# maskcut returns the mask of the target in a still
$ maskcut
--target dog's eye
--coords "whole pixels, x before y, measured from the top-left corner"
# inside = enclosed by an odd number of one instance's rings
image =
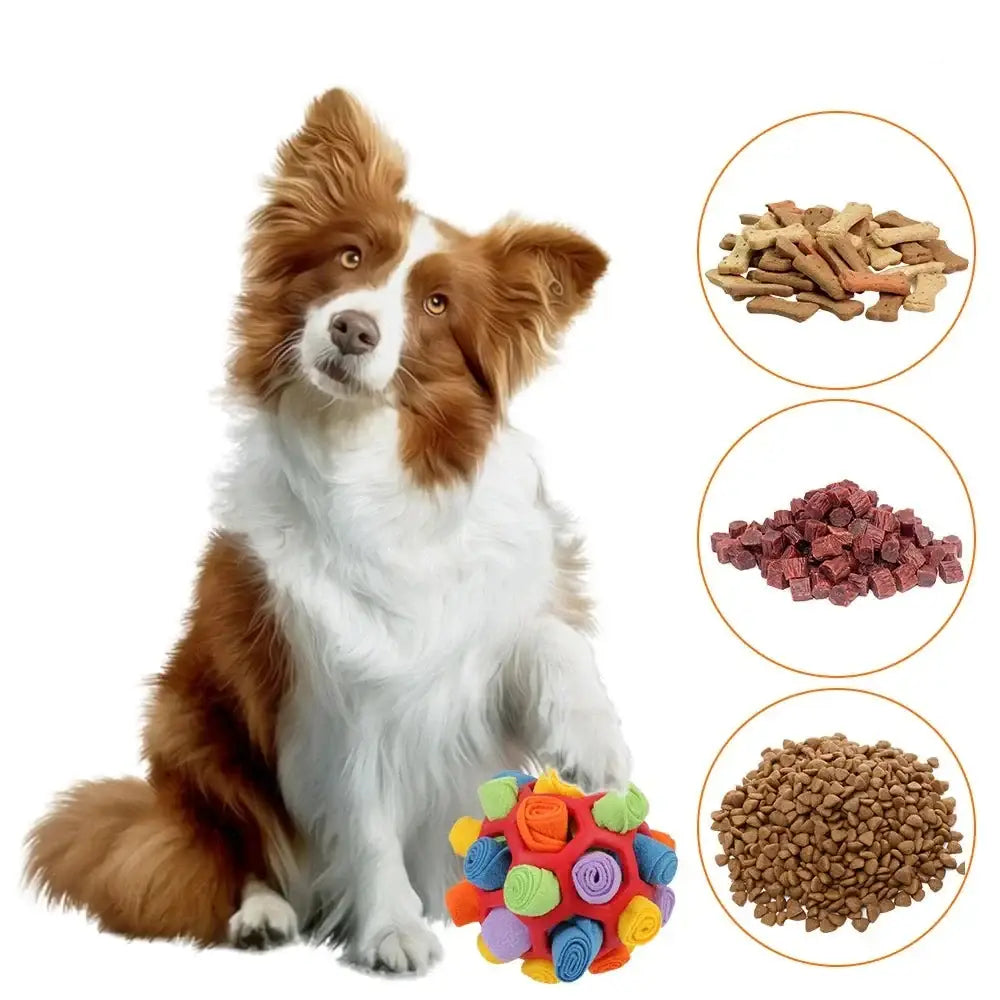
[[[339,259],[341,266],[350,270],[356,269],[361,264],[362,256],[360,249],[352,246],[344,249],[341,253]]]
[[[434,293],[425,299],[423,305],[425,311],[429,314],[434,316],[438,316],[444,313],[447,308],[448,300],[444,294],[438,293]]]

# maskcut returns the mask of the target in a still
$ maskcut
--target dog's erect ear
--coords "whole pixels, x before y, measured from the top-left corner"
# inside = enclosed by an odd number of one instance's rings
[[[332,89],[314,100],[307,111],[303,127],[279,149],[279,176],[296,177],[310,174],[317,168],[332,175],[347,176],[360,173],[370,181],[378,183],[387,193],[398,194],[405,182],[405,160],[399,146],[383,132],[375,121],[352,95],[342,89]]]
[[[594,285],[605,271],[609,260],[601,249],[585,237],[566,227],[553,224],[535,224],[508,218],[481,236],[483,252],[494,275],[491,300],[486,306],[489,316],[488,343],[480,346],[482,359],[491,372],[496,389],[508,395],[530,379],[558,347],[562,333],[573,317],[589,303]]]

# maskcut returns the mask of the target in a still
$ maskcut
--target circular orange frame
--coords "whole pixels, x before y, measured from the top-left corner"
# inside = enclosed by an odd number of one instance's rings
[[[898,665],[920,652],[936,638],[950,622],[964,599],[974,571],[977,546],[977,531],[974,505],[966,483],[956,464],[944,447],[928,431],[915,421],[893,409],[868,401],[844,397],[828,397],[794,404],[774,412],[756,422],[733,442],[716,464],[703,492],[698,513],[696,533],[696,548],[699,570],[705,590],[716,612],[737,639],[749,649],[772,664],[800,675],[828,679],[845,680],[871,675]],[[802,407],[833,402],[841,402],[870,407],[896,416],[923,433],[943,454],[954,470],[962,486],[969,505],[973,536],[968,570],[959,599],[945,620],[931,636],[909,653],[883,666],[852,674],[827,674],[796,668],[767,655],[744,638],[727,619],[713,596],[706,575],[701,551],[702,521],[708,493],[720,468],[736,447],[755,430],[768,421],[783,414]]]
[[[706,775],[698,800],[696,824],[696,840],[701,867],[711,892],[727,916],[740,931],[772,953],[799,963],[816,967],[837,968],[857,967],[872,964],[894,956],[918,943],[938,925],[950,911],[961,894],[972,869],[977,839],[978,828],[975,802],[970,782],[962,762],[949,743],[937,728],[921,715],[901,702],[882,694],[852,687],[829,687],[812,689],[795,693],[776,700],[760,709],[739,725],[727,739],[715,756]],[[712,882],[705,861],[702,847],[701,826],[702,809],[709,780],[720,757],[735,736],[751,722],[772,708],[794,698],[828,691],[850,692],[867,695],[886,701],[909,712],[932,730],[955,758],[969,794],[972,814],[972,837],[970,850],[966,863],[966,873],[954,896],[940,916],[918,936],[908,943],[885,954],[859,962],[828,963],[799,958],[781,951],[764,942],[741,925],[722,900]]]
[[[759,132],[741,146],[729,159],[714,180],[708,192],[700,215],[697,232],[696,257],[699,281],[706,304],[715,322],[725,337],[741,355],[763,371],[786,382],[806,388],[822,391],[851,391],[883,384],[913,369],[931,355],[947,338],[963,313],[972,288],[976,270],[977,254],[976,229],[971,209],[963,188],[947,163],[930,144],[908,129],[886,118],[860,111],[831,109],[800,114],[783,120]],[[880,122],[900,130],[920,143],[939,161],[956,184],[969,216],[972,235],[972,259],[967,290],[956,317],[942,336],[928,351],[915,361],[898,371],[883,378],[857,385],[837,386],[822,386],[790,378],[761,364],[741,347],[727,331],[712,306],[704,279],[701,252],[701,236],[705,217],[710,199],[721,178],[743,151],[764,135],[787,124],[806,118],[816,117],[821,115],[852,115]]]

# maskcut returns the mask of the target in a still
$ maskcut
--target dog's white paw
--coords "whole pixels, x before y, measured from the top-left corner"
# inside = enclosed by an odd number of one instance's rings
[[[632,767],[631,755],[621,735],[616,719],[603,726],[594,726],[592,719],[588,725],[583,719],[577,724],[570,723],[562,732],[553,733],[550,753],[546,754],[564,779],[578,785],[589,793],[604,790],[621,790],[627,787]]]
[[[389,926],[367,935],[348,949],[348,958],[355,964],[370,969],[394,974],[425,973],[433,963],[441,957],[441,947],[435,934],[421,920],[408,923]]]
[[[272,890],[249,895],[238,910],[230,919],[228,929],[229,942],[236,948],[251,950],[266,950],[293,942],[298,938],[297,918],[294,910],[286,900]]]

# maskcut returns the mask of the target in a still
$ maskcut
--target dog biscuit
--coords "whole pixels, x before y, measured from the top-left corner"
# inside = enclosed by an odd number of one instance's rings
[[[781,228],[780,224],[772,213],[766,212],[762,214],[752,228],[764,230],[769,230]]]
[[[818,205],[807,208],[803,214],[802,223],[811,234],[815,235],[820,226],[831,220],[835,213],[833,208],[822,205]]]
[[[905,216],[895,210],[891,210],[874,217],[874,222],[883,227],[899,227],[916,224],[918,221]]]
[[[718,270],[721,274],[742,275],[750,266],[751,247],[746,237],[742,235],[736,238],[733,248],[727,256],[722,259],[718,266]]]
[[[913,265],[927,262],[933,260],[933,255],[930,249],[918,242],[907,242],[899,244],[898,248],[902,256],[902,262],[907,265]]]
[[[819,234],[816,239],[816,245],[818,254],[823,258],[838,277],[843,273],[852,269],[842,258],[833,244],[831,237]]]
[[[899,244],[937,238],[940,232],[937,226],[928,222],[922,222],[898,227],[880,228],[872,232],[871,238],[876,245],[880,247],[898,246]]]
[[[783,237],[794,242],[810,235],[801,222],[789,226],[771,229],[765,229],[755,228],[744,230],[744,234],[752,250],[763,250],[774,245],[778,237]]]
[[[837,300],[842,300],[848,297],[836,275],[824,259],[817,254],[811,253],[807,255],[799,253],[793,260],[794,268],[811,280],[825,293],[831,298]]]
[[[848,231],[863,219],[872,215],[872,207],[868,204],[849,202],[842,211],[834,215],[818,228],[818,235],[827,235],[831,236]]]
[[[767,205],[767,209],[778,221],[783,227],[803,222],[803,210],[797,207],[794,201],[788,200],[772,203]]]
[[[722,238],[719,243],[719,248],[725,251],[732,251],[735,247],[737,237],[735,234],[729,233]]]
[[[762,253],[756,267],[766,271],[779,272],[783,272],[792,270],[792,264],[790,259],[786,256],[784,256],[773,248],[769,248]]]
[[[909,279],[913,279],[918,275],[924,273],[944,273],[944,266],[943,262],[935,261],[929,261],[918,264],[905,265],[891,269],[891,270],[884,273],[891,274],[900,274],[904,275]]]
[[[909,278],[903,274],[895,273],[887,273],[877,274],[866,271],[855,271],[851,270],[840,275],[840,281],[844,289],[849,292],[877,291],[906,296],[910,292]]]
[[[784,286],[790,286],[797,291],[807,292],[815,290],[814,282],[793,271],[784,272],[777,276],[773,273],[761,270],[751,269],[746,276],[752,281],[765,284],[777,281]],[[775,292],[769,294],[781,294]]]
[[[717,270],[710,270],[705,275],[708,280],[734,297],[739,296],[747,297],[763,295],[772,295],[788,297],[792,296],[795,290],[791,285],[775,282],[770,275],[766,281],[751,280],[744,277],[720,274]]]
[[[872,232],[877,228],[877,223],[869,232],[865,240],[868,253],[868,263],[874,270],[879,271],[899,263],[902,259],[901,252],[891,247],[885,248],[878,247],[871,239]]]
[[[943,273],[947,274],[968,269],[969,260],[951,251],[946,242],[940,239],[927,240],[924,244],[931,252],[934,260],[944,263],[944,269]]]
[[[934,311],[936,295],[947,285],[947,279],[943,273],[929,273],[925,272],[917,275],[913,291],[906,297],[903,303],[903,308],[910,311],[925,312]]]
[[[760,219],[760,215],[749,213],[741,213],[739,216],[740,225],[754,225],[758,223]]]
[[[867,309],[865,314],[866,318],[873,321],[894,322],[898,320],[898,313],[904,301],[905,296],[880,292],[878,302]]]
[[[796,295],[797,301],[815,304],[821,308],[834,314],[842,321],[846,321],[856,317],[864,311],[864,305],[860,300],[850,299],[837,301],[821,293],[809,292],[801,292]]]
[[[801,323],[815,314],[820,307],[814,303],[794,302],[768,295],[752,298],[747,305],[747,311],[756,314],[768,314],[782,316]]]

